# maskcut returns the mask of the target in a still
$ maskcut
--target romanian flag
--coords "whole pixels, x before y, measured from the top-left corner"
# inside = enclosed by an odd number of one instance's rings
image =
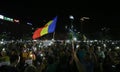
[[[52,20],[51,20],[46,24],[45,25],[45,26],[37,29],[33,34],[32,38],[35,39],[47,34],[50,33],[54,32],[56,27],[57,17],[57,16]]]

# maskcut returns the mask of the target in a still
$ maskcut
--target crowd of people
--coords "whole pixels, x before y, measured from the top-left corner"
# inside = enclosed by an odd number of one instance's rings
[[[89,42],[85,41],[81,42],[73,41],[75,42],[58,41],[54,41],[52,44],[44,45],[43,47],[43,42],[41,41],[20,41],[22,42],[14,41],[10,41],[8,42],[7,42],[0,44],[0,72],[120,72],[120,52],[119,43],[116,43],[112,41],[110,42],[97,42],[99,41],[91,42],[93,41]]]

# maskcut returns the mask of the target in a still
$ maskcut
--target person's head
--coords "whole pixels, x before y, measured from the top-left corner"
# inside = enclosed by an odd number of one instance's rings
[[[1,51],[1,56],[6,56],[7,55],[6,51]]]
[[[32,66],[28,66],[28,68],[27,66],[24,72],[37,72],[37,71],[36,67]]]
[[[16,54],[15,54],[11,56],[10,59],[10,63],[14,65],[15,66],[19,63],[20,59],[20,56]]]
[[[99,51],[101,51],[101,47],[99,45],[97,48],[97,51],[101,52]]]

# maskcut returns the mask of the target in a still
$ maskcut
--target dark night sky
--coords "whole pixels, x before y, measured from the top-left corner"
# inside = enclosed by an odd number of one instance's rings
[[[6,16],[15,18],[19,19],[23,21],[28,21],[32,22],[34,26],[39,26],[39,27],[43,25],[48,21],[57,15],[58,15],[58,21],[57,30],[60,32],[65,30],[65,25],[69,25],[70,23],[69,19],[69,15],[73,15],[75,18],[75,22],[74,24],[78,30],[79,32],[80,26],[80,21],[79,21],[81,17],[85,16],[90,17],[90,20],[84,25],[84,29],[86,33],[90,33],[99,31],[102,27],[106,27],[110,28],[111,34],[114,36],[120,36],[120,31],[119,33],[120,27],[119,29],[120,19],[120,14],[119,7],[120,7],[118,3],[117,2],[103,1],[89,1],[85,0],[75,1],[57,1],[59,0],[53,1],[46,1],[48,0],[41,1],[31,0],[27,1],[23,0],[1,0],[0,3],[0,14],[2,14]],[[62,30],[59,30],[60,29]]]

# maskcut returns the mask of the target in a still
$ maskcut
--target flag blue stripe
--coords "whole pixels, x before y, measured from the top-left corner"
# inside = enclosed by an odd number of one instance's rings
[[[53,20],[51,24],[49,25],[48,29],[48,33],[51,33],[55,31],[57,19],[57,15]]]

